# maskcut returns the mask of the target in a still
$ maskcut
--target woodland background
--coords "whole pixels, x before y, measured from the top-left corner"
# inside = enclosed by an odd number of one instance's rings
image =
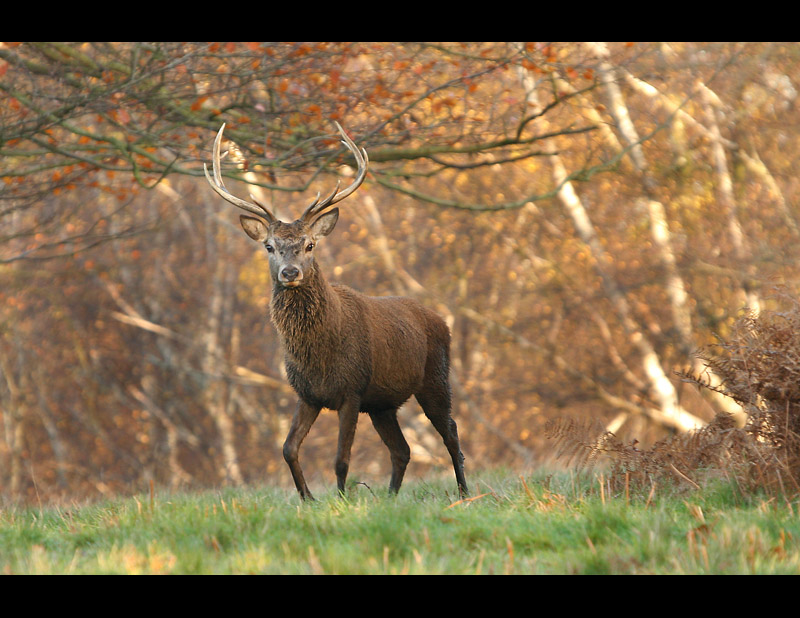
[[[439,311],[451,325],[455,411],[468,471],[497,464],[520,468],[547,461],[553,451],[543,429],[549,418],[594,418],[623,439],[645,443],[707,423],[719,409],[743,416],[732,402],[682,380],[677,372],[705,372],[695,351],[724,336],[744,310],[779,309],[774,291],[797,296],[800,241],[798,190],[800,45],[785,43],[1,43],[0,58],[0,497],[17,500],[52,499],[141,491],[150,482],[173,488],[252,483],[291,485],[280,451],[296,401],[283,376],[282,357],[268,314],[270,283],[264,252],[238,229],[238,212],[211,192],[201,170],[221,122],[227,123],[226,185],[239,196],[252,192],[286,219],[296,218],[312,197],[352,174],[352,159],[336,138],[334,119],[370,154],[370,173],[359,191],[342,204],[339,225],[319,250],[325,275],[367,293],[412,295]],[[413,400],[401,409],[401,424],[413,449],[408,476],[452,472],[439,439]],[[336,414],[323,412],[303,446],[300,457],[311,481],[333,483]],[[389,481],[389,456],[368,423],[362,424],[353,450],[352,478],[380,486]]]

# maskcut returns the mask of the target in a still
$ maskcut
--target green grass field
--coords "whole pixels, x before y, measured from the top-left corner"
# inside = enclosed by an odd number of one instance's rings
[[[346,500],[333,490],[319,493],[317,503],[301,503],[294,492],[265,487],[171,494],[159,492],[89,504],[55,507],[24,507],[4,505],[0,510],[0,572],[22,574],[748,574],[800,573],[800,503],[771,498],[740,495],[734,486],[720,480],[698,491],[669,488],[612,497],[600,489],[600,475],[559,472],[552,475],[496,471],[470,475],[472,498],[458,502],[450,476],[426,482],[409,480],[398,496],[354,483]]]

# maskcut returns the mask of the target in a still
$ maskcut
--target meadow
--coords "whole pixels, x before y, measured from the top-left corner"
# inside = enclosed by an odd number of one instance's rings
[[[779,498],[740,493],[735,482],[723,479],[708,481],[701,489],[670,486],[610,493],[601,472],[534,471],[521,474],[503,469],[471,474],[472,495],[459,501],[451,477],[408,481],[397,497],[359,482],[351,484],[344,499],[333,488],[319,492],[317,502],[303,504],[293,491],[268,487],[226,488],[214,491],[166,493],[155,487],[139,495],[90,503],[54,506],[23,506],[4,504],[0,509],[0,572],[7,574],[644,574],[788,574],[800,572],[800,503]]]

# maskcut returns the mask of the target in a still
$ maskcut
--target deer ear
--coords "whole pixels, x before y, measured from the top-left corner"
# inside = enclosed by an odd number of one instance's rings
[[[268,227],[261,219],[244,215],[240,215],[240,222],[242,227],[249,237],[259,242],[263,242],[268,236]]]
[[[321,216],[314,221],[311,226],[311,230],[313,237],[317,238],[328,235],[334,228],[338,220],[339,212],[339,208],[335,208]]]

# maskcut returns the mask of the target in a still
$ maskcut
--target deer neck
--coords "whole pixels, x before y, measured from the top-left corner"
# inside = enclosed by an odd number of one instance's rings
[[[316,352],[322,346],[328,348],[337,337],[340,329],[340,299],[315,263],[310,270],[305,284],[294,288],[284,287],[276,282],[273,287],[272,300],[270,306],[272,320],[281,337],[286,351],[297,361],[304,362],[319,356]]]

